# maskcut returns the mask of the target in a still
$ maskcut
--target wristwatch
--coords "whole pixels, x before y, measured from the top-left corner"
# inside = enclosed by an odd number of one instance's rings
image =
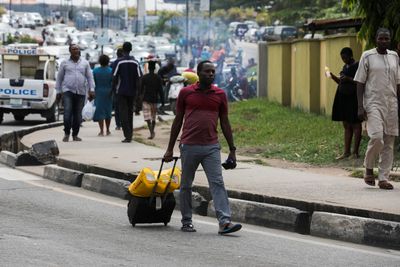
[[[230,151],[236,151],[236,147],[234,146],[230,148]]]

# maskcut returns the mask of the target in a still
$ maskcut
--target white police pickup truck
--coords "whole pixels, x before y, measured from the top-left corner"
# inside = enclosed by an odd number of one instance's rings
[[[0,47],[0,56],[2,67],[0,82],[0,123],[2,122],[4,113],[12,113],[16,121],[23,121],[26,115],[35,113],[40,114],[49,122],[53,122],[58,120],[58,107],[56,101],[56,93],[55,89],[56,77],[56,56],[48,53],[45,49],[34,44],[16,44]]]

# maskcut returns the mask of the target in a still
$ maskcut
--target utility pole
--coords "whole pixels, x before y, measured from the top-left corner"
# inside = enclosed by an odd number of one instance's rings
[[[186,0],[186,38],[185,53],[188,53],[189,35],[189,0]]]

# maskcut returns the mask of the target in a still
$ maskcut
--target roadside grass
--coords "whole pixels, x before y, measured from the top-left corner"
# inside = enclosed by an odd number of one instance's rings
[[[231,103],[229,107],[229,116],[234,136],[235,143],[239,154],[254,156],[258,156],[262,158],[276,158],[290,161],[307,163],[315,165],[338,165],[338,161],[334,159],[343,152],[343,128],[341,122],[333,122],[330,117],[312,114],[296,109],[291,109],[269,101],[265,99],[252,99],[247,101]],[[345,160],[339,165],[358,167],[362,165],[362,160]],[[361,153],[363,156],[367,143],[367,138],[364,137],[361,144]],[[227,151],[227,145],[224,139],[221,131],[219,131],[221,141],[224,151]]]

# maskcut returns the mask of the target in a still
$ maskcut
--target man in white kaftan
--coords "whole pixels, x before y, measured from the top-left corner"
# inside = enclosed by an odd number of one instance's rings
[[[400,82],[400,77],[399,58],[396,52],[380,47],[379,46],[378,36],[382,35],[378,31],[377,38],[377,43],[378,47],[364,52],[360,60],[358,69],[356,74],[354,80],[358,82],[358,90],[359,116],[364,113],[366,117],[367,132],[370,139],[366,153],[364,163],[366,170],[365,182],[370,185],[376,185],[373,177],[373,169],[377,158],[379,155],[379,173],[378,177],[379,181],[379,187],[383,189],[390,189],[394,188],[382,188],[381,184],[388,184],[389,173],[393,162],[393,152],[395,136],[398,136],[398,90]],[[367,179],[369,175],[371,179]],[[388,32],[389,38],[390,43],[390,36]]]

